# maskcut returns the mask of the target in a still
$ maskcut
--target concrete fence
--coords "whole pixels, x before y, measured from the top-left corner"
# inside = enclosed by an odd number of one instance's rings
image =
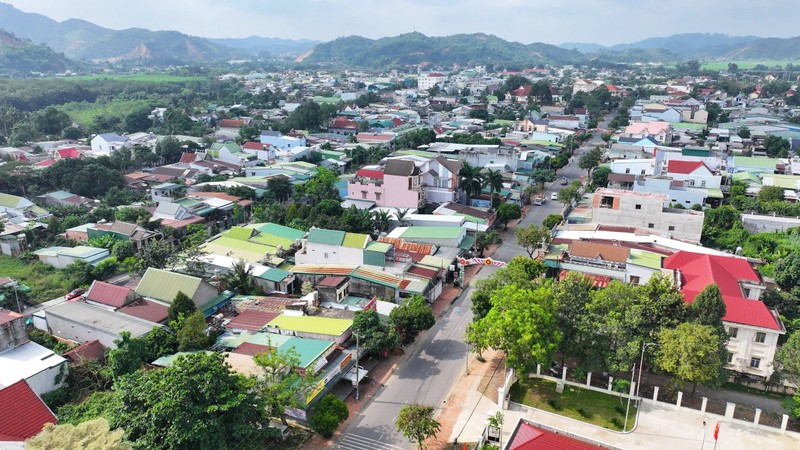
[[[529,374],[529,378],[537,378],[552,381],[563,386],[571,386],[604,393],[610,395],[659,406],[671,405],[675,410],[696,410],[683,405],[683,392],[678,391],[675,403],[668,403],[659,400],[659,387],[655,385],[652,398],[636,397],[636,381],[630,381],[630,387],[627,393],[613,391],[613,377],[609,376],[608,385],[604,388],[592,386],[592,372],[587,373],[586,379],[583,383],[567,380],[567,367],[563,368],[560,378],[542,374],[541,365],[537,365],[537,372]],[[737,418],[737,404],[730,402],[725,402],[724,419],[729,422],[753,426],[761,428],[776,428],[765,423],[761,420],[762,412],[760,408],[755,409],[752,421]],[[719,415],[708,411],[709,401],[707,397],[702,396],[699,411],[702,415],[715,416]],[[782,434],[791,433],[797,433],[787,430],[789,415],[782,414],[779,430]],[[508,394],[510,387],[511,373],[509,373],[505,386],[498,389],[498,393],[503,395],[502,398],[508,401]],[[513,407],[518,409],[525,406],[513,403]]]

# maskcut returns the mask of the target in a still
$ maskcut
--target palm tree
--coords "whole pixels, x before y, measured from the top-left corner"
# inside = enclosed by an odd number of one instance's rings
[[[492,196],[492,203],[495,204],[494,200],[503,188],[503,179],[502,175],[499,170],[494,170],[488,169],[487,173],[483,176],[483,187],[487,187],[489,189]]]
[[[409,209],[408,208],[406,209],[397,209],[395,215],[401,227],[407,226],[407,222],[406,218],[409,213]]]
[[[230,290],[238,294],[243,295],[252,294],[258,290],[253,278],[252,277],[252,266],[247,263],[243,259],[233,263],[229,272],[221,277],[228,290]]]
[[[483,178],[480,167],[474,167],[465,161],[459,172],[461,188],[467,197],[467,205],[469,205],[471,197],[480,193],[482,189]]]
[[[387,229],[390,221],[391,215],[387,210],[377,210],[372,213],[372,218],[374,226],[379,232],[388,230]]]

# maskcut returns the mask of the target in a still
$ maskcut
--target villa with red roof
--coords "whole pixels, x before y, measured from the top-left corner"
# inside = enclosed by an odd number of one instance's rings
[[[685,186],[691,188],[716,189],[720,189],[721,181],[721,176],[714,173],[704,162],[700,161],[669,160],[667,163],[667,175],[674,180],[683,181]]]
[[[596,441],[590,441],[586,438],[579,439],[571,436],[559,431],[548,427],[538,426],[521,418],[509,439],[509,443],[505,448],[509,450],[593,450],[600,448],[610,448]]]
[[[726,306],[726,314],[723,318],[723,324],[729,335],[727,368],[741,373],[761,377],[768,379],[774,371],[773,360],[776,350],[779,336],[786,332],[777,311],[769,308],[759,299],[765,288],[759,277],[745,258],[702,254],[684,251],[680,251],[668,257],[663,262],[664,268],[673,269],[686,302],[691,304],[699,293],[709,284],[716,284],[719,288]]]

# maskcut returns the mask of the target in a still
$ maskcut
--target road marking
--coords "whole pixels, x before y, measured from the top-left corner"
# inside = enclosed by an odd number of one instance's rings
[[[386,443],[381,441],[351,433],[347,433],[342,436],[336,448],[351,450],[406,450],[402,447]]]

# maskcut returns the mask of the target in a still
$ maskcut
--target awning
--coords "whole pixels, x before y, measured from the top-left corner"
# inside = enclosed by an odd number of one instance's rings
[[[707,193],[707,197],[712,198],[717,198],[721,199],[724,197],[723,194],[722,190],[717,188],[708,188],[706,189]]]

